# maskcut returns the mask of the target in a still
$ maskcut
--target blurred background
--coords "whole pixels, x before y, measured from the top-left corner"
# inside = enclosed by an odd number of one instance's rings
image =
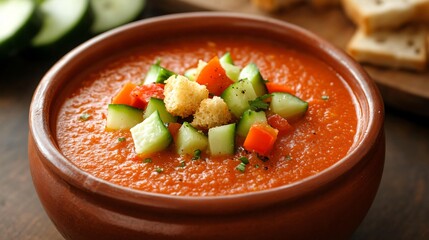
[[[29,172],[27,156],[28,112],[32,95],[40,80],[53,64],[70,50],[83,42],[108,30],[127,23],[167,14],[196,11],[219,11],[238,12],[263,16],[289,22],[307,29],[324,38],[336,46],[345,50],[360,27],[358,21],[349,15],[339,0],[264,0],[83,0],[0,0],[0,194],[0,239],[62,239],[45,213],[35,193]],[[351,239],[429,239],[429,73],[426,66],[422,69],[412,69],[374,63],[368,64],[362,61],[363,66],[378,85],[384,98],[386,110],[385,130],[387,142],[385,170],[377,197],[367,216]],[[408,23],[404,21],[404,26],[420,24],[427,29],[429,18],[418,22],[413,19]],[[416,13],[420,19],[421,13]]]

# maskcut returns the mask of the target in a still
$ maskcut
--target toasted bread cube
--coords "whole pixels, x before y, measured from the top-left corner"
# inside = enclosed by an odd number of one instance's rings
[[[195,127],[201,129],[208,129],[214,127],[223,125],[228,123],[233,118],[229,110],[227,105],[222,98],[216,96],[211,99],[209,98],[202,101],[198,109],[194,115],[194,119],[191,124]]]
[[[180,75],[173,75],[165,81],[164,94],[165,96],[164,101],[166,108],[168,112],[175,116],[186,117],[191,115],[195,113],[199,106],[202,100],[207,99],[209,95],[209,92],[206,87],[195,82],[191,81],[185,77]]]

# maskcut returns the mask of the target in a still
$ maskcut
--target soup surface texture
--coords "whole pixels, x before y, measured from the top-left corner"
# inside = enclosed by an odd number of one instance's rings
[[[65,100],[58,112],[56,134],[58,144],[63,154],[80,168],[101,179],[123,186],[150,192],[186,196],[214,196],[244,193],[269,189],[295,182],[317,173],[329,167],[345,156],[353,144],[358,126],[357,117],[357,104],[346,84],[336,72],[323,62],[290,46],[257,38],[234,36],[195,36],[146,44],[141,47],[99,63],[92,67],[77,80],[81,82]],[[105,129],[106,123],[107,106],[120,88],[127,82],[141,83],[150,66],[159,59],[162,66],[180,74],[197,65],[199,59],[207,61],[214,56],[221,56],[226,52],[230,52],[235,65],[242,67],[253,61],[259,68],[264,79],[289,86],[297,96],[310,104],[304,117],[291,123],[293,130],[279,136],[270,155],[266,158],[261,158],[254,154],[239,148],[234,156],[213,157],[203,153],[200,159],[192,161],[192,156],[178,156],[172,148],[152,155],[150,162],[143,157],[136,155],[130,131],[109,131]],[[250,160],[244,171],[237,171],[241,156],[246,156]]]

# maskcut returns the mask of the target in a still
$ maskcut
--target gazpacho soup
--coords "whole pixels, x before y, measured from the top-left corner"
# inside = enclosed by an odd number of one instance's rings
[[[142,44],[142,46],[97,64],[78,77],[79,84],[63,102],[57,116],[56,135],[59,147],[64,155],[81,169],[99,178],[118,185],[149,192],[186,196],[213,196],[237,194],[264,190],[289,184],[313,175],[333,165],[347,154],[353,145],[358,127],[357,112],[357,102],[346,83],[332,68],[309,53],[271,40],[230,34],[183,37]]]

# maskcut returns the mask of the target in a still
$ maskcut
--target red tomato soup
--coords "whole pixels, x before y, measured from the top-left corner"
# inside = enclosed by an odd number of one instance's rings
[[[347,85],[335,71],[323,62],[308,54],[281,44],[257,38],[234,36],[211,36],[197,37],[181,38],[148,44],[98,65],[81,77],[83,81],[66,99],[60,109],[57,120],[57,140],[62,153],[81,169],[101,179],[126,187],[150,192],[186,196],[208,196],[227,195],[259,191],[277,187],[295,182],[322,171],[337,162],[347,154],[353,144],[358,126],[357,119],[357,104]],[[258,67],[264,79],[287,86],[296,96],[308,102],[308,109],[304,116],[290,123],[290,129],[284,133],[279,133],[273,149],[269,155],[262,157],[238,147],[234,155],[218,156],[214,157],[202,152],[201,158],[197,160],[187,155],[180,156],[174,150],[174,146],[151,155],[151,161],[146,160],[147,156],[136,155],[132,137],[129,130],[110,131],[106,129],[107,107],[117,92],[128,82],[140,84],[151,65],[159,59],[162,66],[182,75],[187,69],[198,66],[198,59],[208,61],[215,56],[219,57],[229,51],[236,66],[243,67],[253,61]],[[237,169],[243,155],[250,161],[243,170]]]

